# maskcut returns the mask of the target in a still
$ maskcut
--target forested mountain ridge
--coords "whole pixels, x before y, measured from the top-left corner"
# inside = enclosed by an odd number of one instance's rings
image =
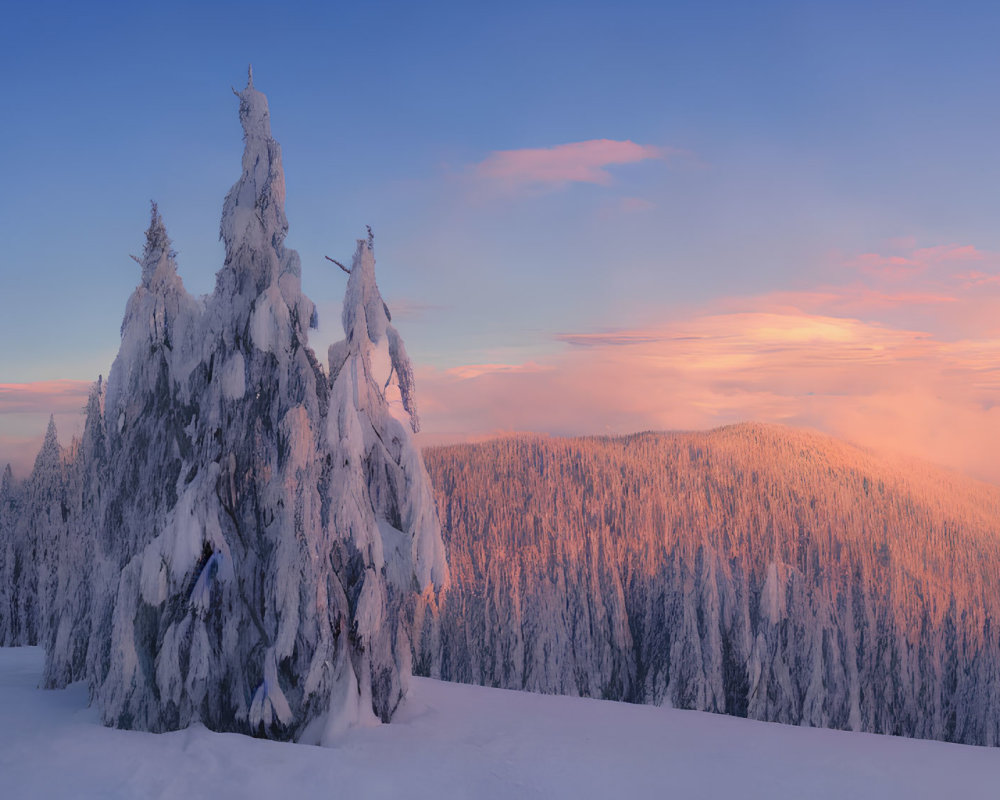
[[[417,669],[433,676],[503,687],[660,703],[790,723],[853,729],[981,744],[1000,743],[1000,489],[925,465],[890,460],[822,435],[757,424],[744,424],[701,433],[645,433],[622,437],[567,439],[527,436],[425,450],[424,458],[436,492],[452,577],[451,589],[427,603],[415,636]]]

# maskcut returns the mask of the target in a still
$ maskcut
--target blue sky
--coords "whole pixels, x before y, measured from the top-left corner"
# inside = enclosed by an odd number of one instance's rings
[[[181,274],[191,291],[210,292],[222,254],[216,235],[223,196],[239,174],[240,131],[230,86],[241,86],[252,60],[257,84],[270,98],[273,132],[284,148],[291,245],[303,256],[304,287],[325,313],[317,345],[335,338],[341,277],[321,256],[347,257],[366,223],[376,230],[382,292],[395,307],[412,356],[435,379],[470,364],[566,369],[567,336],[648,329],[702,316],[757,296],[863,284],[882,292],[884,275],[856,269],[860,255],[925,263],[914,253],[945,246],[974,247],[977,273],[993,276],[1000,188],[1000,9],[989,3],[718,2],[714,3],[299,3],[8,3],[0,39],[0,68],[6,76],[0,142],[0,229],[5,243],[0,260],[0,384],[64,379],[90,380],[111,366],[124,304],[139,276],[127,254],[140,251],[150,198],[157,200],[177,249]],[[494,180],[484,168],[496,154],[605,140],[654,148],[658,156],[605,165],[599,180]],[[993,337],[988,322],[971,332],[954,320],[897,302],[891,309],[838,311],[841,317],[923,333],[945,342]],[[701,424],[682,415],[615,422],[580,413],[567,433],[636,426]],[[436,423],[442,434],[523,424],[481,417],[451,424],[441,410]],[[760,412],[754,404],[704,420],[709,424]],[[23,411],[0,422],[0,435],[29,422]],[[926,282],[929,266],[909,294],[944,291]],[[798,312],[833,314],[795,302]],[[559,428],[535,419],[523,427]],[[447,386],[430,403],[440,408]]]

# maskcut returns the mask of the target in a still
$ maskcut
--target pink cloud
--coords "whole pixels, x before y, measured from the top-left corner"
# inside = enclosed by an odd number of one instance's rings
[[[811,290],[773,292],[762,295],[738,298],[725,298],[717,303],[720,307],[730,311],[751,309],[764,311],[791,312],[805,311],[842,316],[858,316],[864,318],[874,313],[900,309],[936,307],[959,302],[955,294],[935,291],[910,291],[904,290],[886,291],[869,287],[859,282],[842,286],[826,286]]]
[[[942,341],[924,331],[849,318],[791,310],[783,312],[738,311],[699,315],[665,326],[634,331],[560,334],[559,339],[573,346],[543,363],[548,369],[489,371],[458,379],[459,371],[424,370],[418,377],[420,396],[430,399],[424,421],[427,432],[460,430],[480,436],[491,431],[529,430],[560,434],[624,433],[647,429],[705,428],[742,420],[760,420],[814,428],[867,445],[933,461],[1000,482],[1000,467],[993,454],[1000,449],[1000,338]]]
[[[855,257],[847,262],[848,266],[868,275],[887,280],[897,281],[911,279],[939,266],[959,263],[980,262],[996,258],[995,254],[982,251],[971,245],[952,244],[924,247],[925,248],[906,247],[907,255],[886,255],[875,253],[865,253]]]
[[[559,145],[547,148],[534,148],[494,152],[473,167],[473,174],[478,178],[499,184],[507,188],[526,186],[541,186],[560,187],[569,183],[611,184],[612,176],[607,167],[635,163],[652,159],[662,159],[676,151],[649,145],[643,145],[627,140],[596,139]]]
[[[88,399],[91,383],[86,381],[66,380],[52,380],[26,383],[0,383],[0,414],[19,413],[51,413],[73,411],[82,411]]]
[[[656,207],[656,204],[646,199],[638,197],[624,197],[620,199],[618,206],[621,212],[630,214],[633,213],[638,213],[650,210]]]
[[[463,365],[445,370],[448,376],[463,380],[479,377],[488,374],[502,374],[539,372],[550,368],[531,362],[521,364],[496,364],[492,363]]]
[[[976,270],[972,270],[968,272],[954,275],[954,279],[960,282],[962,288],[967,289],[991,285],[1000,285],[1000,274],[990,274]]]
[[[866,253],[858,256],[849,263],[849,265],[867,274],[885,278],[905,278],[926,270],[926,265],[916,260],[899,256],[885,256],[874,253]]]
[[[974,261],[981,261],[987,258],[988,254],[971,245],[950,244],[918,249],[913,252],[914,260],[924,263],[948,263]]]
[[[607,332],[585,333],[562,333],[556,334],[556,339],[571,345],[579,347],[626,346],[661,341],[660,334],[656,334],[646,331],[611,331]]]
[[[725,311],[762,310],[793,313],[801,311],[836,316],[847,316],[899,326],[916,326],[942,338],[991,337],[1000,332],[1000,254],[979,249],[972,245],[955,244],[918,248],[909,241],[905,253],[893,255],[867,253],[839,262],[858,272],[842,284],[829,283],[809,288],[771,292],[756,296],[722,298],[713,305]]]
[[[866,445],[928,459],[1000,483],[1000,329],[1000,257],[966,244],[919,248],[908,242],[898,255],[864,254],[848,263],[860,270],[845,284],[718,299],[707,308],[676,315],[670,324],[561,332],[554,337],[565,346],[554,355],[526,361],[499,350],[475,362],[447,369],[422,369],[417,375],[426,442],[479,438],[495,433],[526,430],[559,434],[625,433],[648,429],[704,428],[749,419],[816,428]],[[0,464],[5,450],[23,460],[36,452],[49,412],[80,415],[89,387],[87,382],[57,381],[31,384],[0,384]],[[29,442],[19,421],[30,419],[37,437]]]

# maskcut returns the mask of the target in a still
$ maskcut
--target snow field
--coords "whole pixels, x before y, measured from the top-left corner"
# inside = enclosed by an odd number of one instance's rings
[[[763,723],[701,712],[499,690],[413,678],[410,694],[391,724],[349,729],[326,748],[258,740],[235,734],[216,734],[199,725],[175,733],[155,734],[102,728],[81,683],[56,692],[37,689],[45,657],[39,648],[0,648],[0,796],[7,798],[262,798],[285,797],[385,798],[700,798],[996,798],[1000,789],[1000,749]]]

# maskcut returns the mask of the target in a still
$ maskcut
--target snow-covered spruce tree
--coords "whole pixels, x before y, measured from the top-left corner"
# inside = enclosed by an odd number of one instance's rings
[[[5,609],[0,614],[0,645],[32,645],[44,642],[51,611],[56,599],[58,549],[68,512],[66,501],[66,471],[54,420],[50,418],[47,432],[30,475],[17,493],[9,476],[5,481],[7,488],[4,559],[4,579],[7,584]]]
[[[194,405],[182,402],[177,375],[193,361],[192,343],[200,317],[200,307],[183,288],[163,221],[154,204],[140,265],[141,280],[128,302],[121,329],[122,341],[105,389],[103,415],[92,403],[87,424],[103,431],[93,454],[83,450],[82,457],[93,460],[90,470],[101,475],[90,498],[96,520],[90,621],[91,633],[86,669],[93,693],[106,722],[128,727],[152,727],[156,713],[130,703],[128,697],[151,691],[158,635],[156,617],[139,604],[139,582],[143,552],[170,521],[169,511],[177,505],[182,462],[191,449],[186,429],[195,413]],[[58,664],[72,657],[61,649],[48,650],[47,674],[58,672]]]
[[[15,646],[28,644],[35,626],[34,611],[26,621],[24,613],[24,596],[29,586],[24,574],[26,560],[23,545],[14,535],[19,518],[21,488],[14,479],[9,463],[4,469],[0,484],[0,646]],[[37,580],[29,584],[37,588]]]
[[[106,482],[106,467],[103,407],[105,386],[100,378],[92,387],[86,408],[86,418],[82,439],[74,441],[66,468],[65,498],[66,512],[54,556],[55,584],[44,635],[41,639],[47,653],[43,684],[47,688],[59,688],[86,677],[87,653],[91,637],[92,600],[94,588],[94,562],[97,545],[97,535],[102,519],[102,489]]]
[[[267,101],[250,79],[239,97],[244,139],[243,173],[225,199],[221,229],[227,255],[211,297],[197,303],[182,289],[160,216],[154,211],[142,260],[142,282],[128,303],[120,352],[108,381],[105,409],[104,482],[95,557],[88,669],[94,695],[106,724],[155,730],[178,728],[197,720],[212,728],[321,742],[351,722],[390,717],[404,692],[410,669],[407,631],[416,594],[447,579],[440,533],[426,472],[406,430],[391,414],[387,395],[403,398],[413,410],[409,362],[375,286],[370,248],[359,252],[345,307],[345,338],[332,382],[307,346],[307,329],[314,318],[313,304],[301,293],[298,255],[285,247],[284,183],[279,146],[271,137]],[[372,366],[377,355],[396,367],[383,374]]]
[[[373,708],[382,719],[388,719],[405,690],[411,667],[409,628],[412,622],[413,589],[446,585],[448,574],[432,490],[421,458],[407,428],[418,429],[411,365],[375,282],[373,245],[370,239],[358,241],[349,276],[342,317],[346,338],[330,346],[328,357],[332,389],[326,434],[332,466],[329,494],[333,499],[330,525],[346,537],[345,588],[355,613],[351,633],[361,644],[355,669],[361,678],[361,695],[373,694]]]

